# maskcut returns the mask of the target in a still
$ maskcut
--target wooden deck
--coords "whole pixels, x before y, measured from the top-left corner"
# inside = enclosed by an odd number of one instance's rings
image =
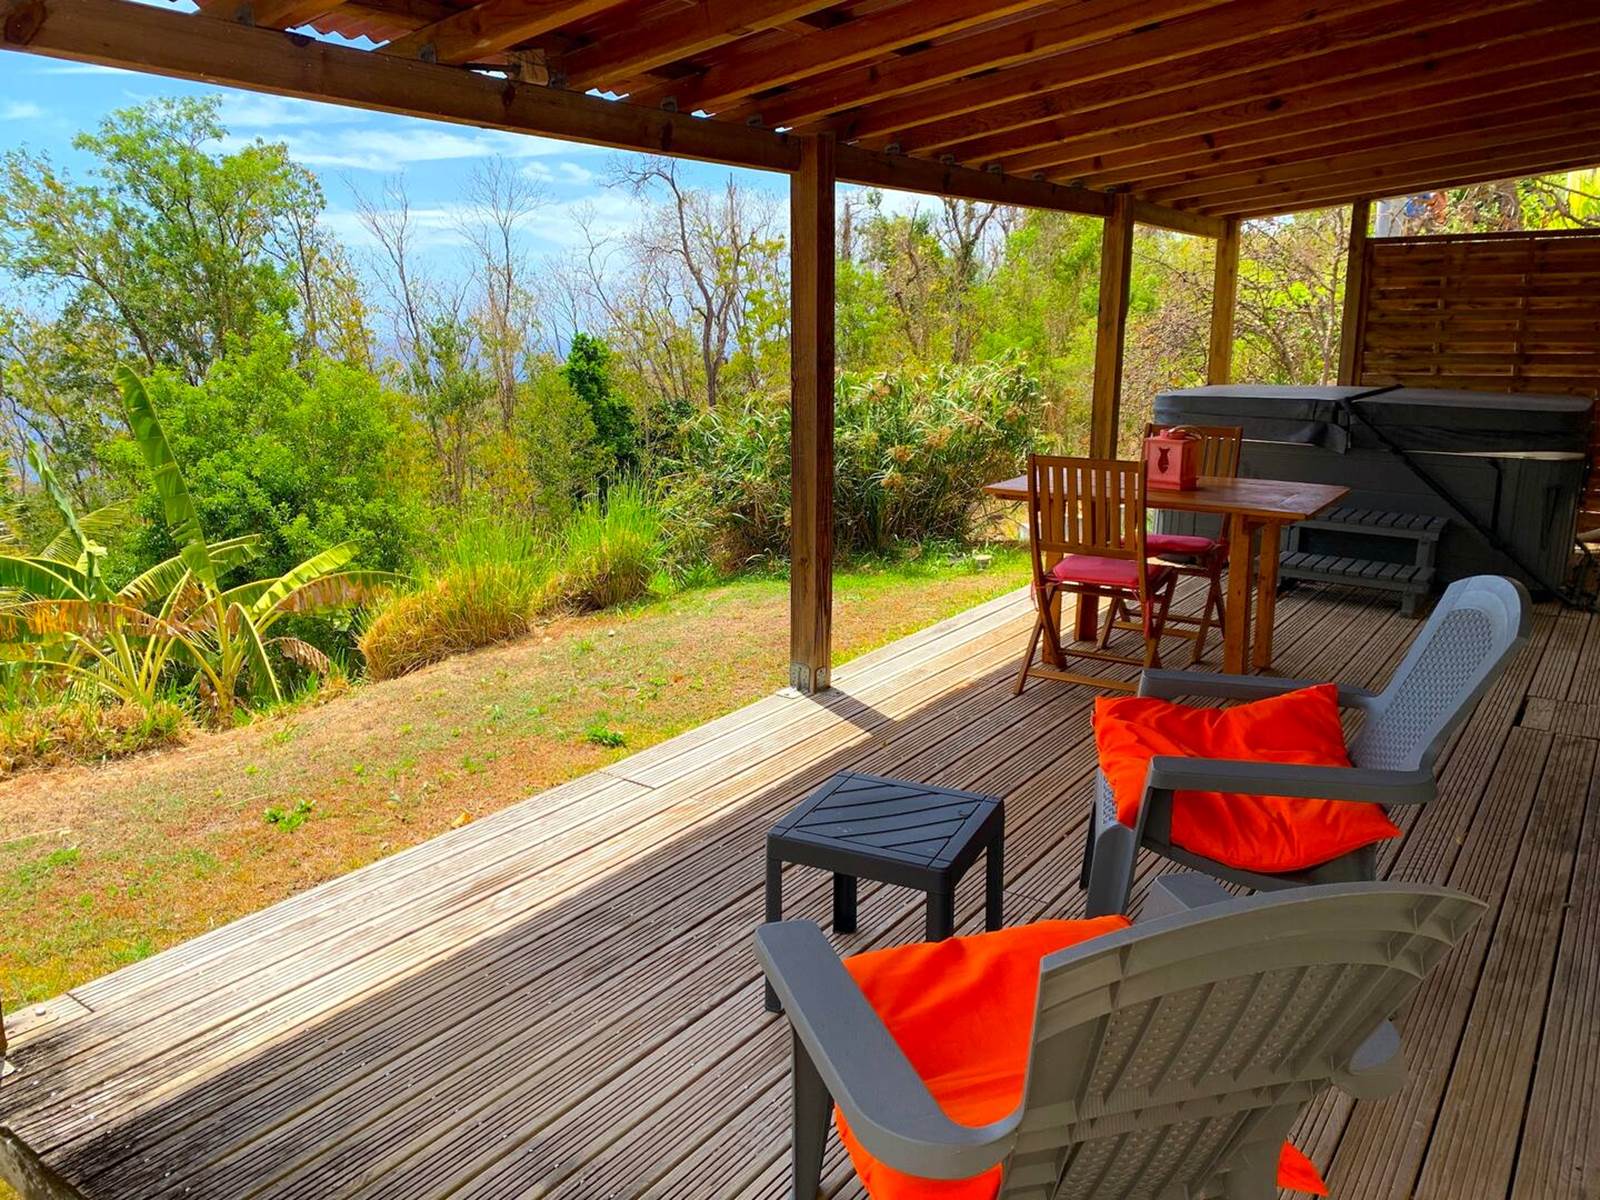
[[[1088,690],[1041,680],[1012,697],[1013,660],[1026,634],[1026,601],[1014,594],[850,663],[825,700],[774,696],[679,738],[11,1017],[15,1071],[0,1084],[0,1162],[42,1180],[37,1195],[113,1198],[729,1197],[778,1200],[785,1194],[787,1041],[783,1021],[765,1015],[749,939],[762,910],[762,836],[777,815],[843,766],[1006,796],[1008,921],[1080,912],[1076,875],[1093,765]],[[1415,1077],[1405,1094],[1377,1105],[1330,1099],[1310,1113],[1299,1140],[1330,1172],[1334,1197],[1565,1200],[1600,1194],[1600,799],[1594,780],[1600,733],[1600,620],[1542,609],[1534,642],[1477,711],[1444,760],[1442,792],[1384,858],[1393,877],[1448,882],[1489,900],[1495,909],[1403,1016]],[[1416,626],[1379,601],[1302,588],[1279,604],[1279,669],[1363,684],[1385,679]],[[854,949],[917,937],[923,922],[917,897],[864,885]],[[823,918],[830,893],[822,874],[794,868],[786,884],[791,913]],[[977,928],[982,871],[965,880],[957,918]],[[858,1195],[836,1147],[829,1158],[829,1191]]]

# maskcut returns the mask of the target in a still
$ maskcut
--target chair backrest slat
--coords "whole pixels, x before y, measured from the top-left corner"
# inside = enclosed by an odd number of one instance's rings
[[[1033,455],[1029,456],[1029,535],[1040,572],[1048,572],[1063,555],[1076,554],[1139,560],[1144,558],[1145,507],[1144,468],[1139,462]]]
[[[1363,884],[1308,888],[1251,897],[1136,926],[1053,955],[1042,966],[1033,1045],[1016,1144],[1005,1166],[1001,1200],[1157,1200],[1186,1195],[1273,1195],[1279,1145],[1305,1104],[1328,1086],[1350,1078],[1356,1052],[1400,1006],[1439,958],[1458,942],[1484,907],[1468,896],[1422,885]]]
[[[1147,421],[1143,435],[1147,438],[1165,429],[1182,429],[1199,439],[1199,475],[1223,478],[1236,478],[1239,472],[1242,453],[1243,428],[1234,426],[1205,426],[1199,425],[1163,426]]]
[[[1524,587],[1513,580],[1498,576],[1475,576],[1450,584],[1381,695],[1370,705],[1362,725],[1349,745],[1352,762],[1362,768],[1397,770],[1430,769],[1451,732],[1462,722],[1513,655],[1528,641],[1533,605]]]

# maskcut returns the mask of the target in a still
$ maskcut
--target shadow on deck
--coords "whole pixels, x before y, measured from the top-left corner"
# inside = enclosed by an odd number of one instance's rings
[[[0,1163],[48,1173],[55,1195],[101,1198],[194,1197],[781,1197],[786,1194],[787,1036],[781,1019],[765,1015],[749,937],[762,912],[762,839],[770,823],[816,784],[845,767],[1003,795],[1007,801],[1007,922],[1082,912],[1076,877],[1094,760],[1087,715],[1096,692],[1043,680],[1012,696],[1013,663],[1028,629],[1026,600],[1013,594],[893,644],[837,672],[837,690],[820,700],[775,696],[600,771],[103,978],[28,1013],[13,1028],[14,1073],[0,1087]],[[1594,784],[1600,733],[1600,620],[1542,610],[1531,645],[1481,705],[1443,759],[1442,793],[1388,849],[1383,867],[1396,878],[1447,882],[1490,901],[1495,911],[1422,990],[1402,1019],[1416,1077],[1405,1093],[1377,1105],[1327,1100],[1310,1113],[1297,1140],[1329,1171],[1335,1197],[1578,1197],[1595,1195],[1599,1142],[1587,1096],[1600,1084],[1600,796]],[[1279,602],[1278,663],[1283,672],[1372,685],[1392,670],[1416,626],[1382,605],[1338,591],[1297,590]],[[839,941],[849,951],[921,936],[921,896],[863,883],[860,932]],[[823,873],[791,867],[785,894],[790,914],[824,920],[830,893]],[[957,919],[967,931],[981,927],[981,871],[963,880]],[[831,1194],[859,1195],[836,1146],[826,1174]]]

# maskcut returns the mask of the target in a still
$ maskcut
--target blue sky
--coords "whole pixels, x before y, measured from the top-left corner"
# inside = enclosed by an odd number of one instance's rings
[[[319,175],[327,197],[326,222],[359,256],[371,243],[355,214],[355,195],[377,196],[389,178],[402,173],[424,250],[441,266],[455,262],[463,188],[473,168],[491,156],[504,156],[543,186],[548,201],[523,230],[534,255],[557,254],[581,242],[575,217],[583,211],[597,234],[619,233],[632,225],[639,202],[624,190],[605,187],[608,169],[623,153],[549,139],[278,97],[81,64],[5,53],[0,54],[0,152],[26,146],[77,172],[89,164],[70,144],[78,132],[94,128],[108,113],[160,96],[221,96],[223,120],[233,139],[284,141],[295,159]],[[743,182],[787,202],[786,180],[773,173],[731,170]],[[685,162],[684,175],[696,186],[721,186],[731,169]],[[906,194],[885,197],[886,206],[904,211],[923,201]]]

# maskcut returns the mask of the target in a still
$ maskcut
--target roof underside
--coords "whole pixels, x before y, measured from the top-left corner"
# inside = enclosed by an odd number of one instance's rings
[[[709,114],[718,121],[808,133],[830,130],[845,144],[1099,190],[1125,190],[1160,204],[1210,215],[1261,215],[1373,196],[1583,166],[1600,160],[1600,7],[1591,0],[1459,0],[1433,5],[1387,0],[1007,0],[981,5],[965,0],[548,0],[254,0],[253,23],[278,27],[310,24],[318,30],[386,42],[384,53],[465,66],[506,68],[525,81],[626,96],[629,103]],[[239,0],[201,0],[213,15],[236,16]]]

